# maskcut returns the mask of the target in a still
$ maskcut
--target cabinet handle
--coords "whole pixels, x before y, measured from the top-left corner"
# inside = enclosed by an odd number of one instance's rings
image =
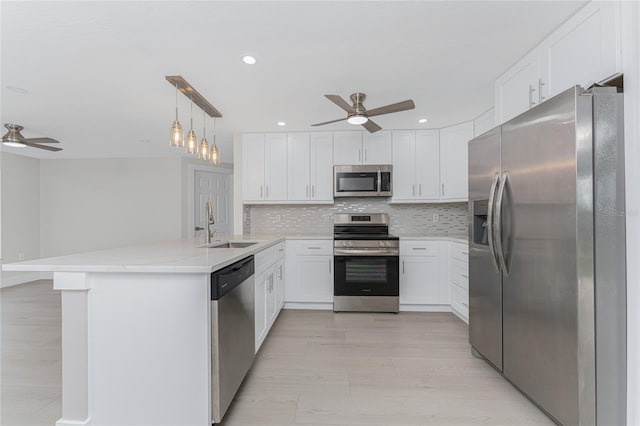
[[[311,195],[312,193],[311,197],[314,198],[315,198],[315,185],[312,185],[311,188]]]
[[[413,247],[412,250],[427,250],[427,248],[425,247]]]
[[[468,279],[468,275],[465,274],[461,274],[461,276]]]
[[[405,275],[405,262],[403,259],[402,264],[402,274]]]
[[[269,198],[269,185],[266,185],[266,198]]]
[[[415,184],[412,184],[412,196],[415,196]]]
[[[531,85],[529,85],[529,108],[533,107],[535,104],[535,102],[533,100],[533,93],[536,89]]]
[[[468,255],[468,252],[462,252],[462,254],[467,255]]]
[[[466,303],[462,302],[462,305],[468,308],[469,304],[468,306],[468,303]]]
[[[540,102],[545,99],[546,99],[546,97],[542,95],[542,86],[546,85],[545,84],[540,77],[538,81],[538,86],[539,102]]]
[[[358,162],[361,162],[362,161],[361,154],[361,150],[357,151],[359,152]]]
[[[332,265],[330,261],[329,263],[329,271],[331,275],[332,272]]]
[[[421,196],[421,184],[419,184],[419,196]]]
[[[444,196],[445,194],[445,185],[443,182],[441,185],[441,195]]]
[[[365,149],[364,152],[364,161],[366,164],[367,160],[367,156],[368,150]]]
[[[263,196],[263,187],[261,184],[260,189],[260,197],[262,200]]]
[[[322,247],[311,246],[307,248],[310,250],[320,250],[321,248]]]
[[[306,189],[306,198],[309,198],[309,187],[307,184]]]

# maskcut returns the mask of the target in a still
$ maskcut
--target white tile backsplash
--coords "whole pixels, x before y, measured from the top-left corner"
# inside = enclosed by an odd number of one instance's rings
[[[441,236],[450,235],[467,235],[468,217],[467,203],[409,204],[389,204],[386,199],[366,198],[343,198],[331,205],[254,205],[244,206],[245,220],[243,226],[244,233],[261,234],[320,234],[333,233],[333,213],[371,213],[384,212],[389,214],[390,222],[390,234],[409,235],[413,234]],[[433,214],[438,214],[438,222],[433,221]]]

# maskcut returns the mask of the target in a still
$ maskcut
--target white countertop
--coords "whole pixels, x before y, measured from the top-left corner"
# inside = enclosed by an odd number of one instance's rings
[[[308,234],[306,235],[255,235],[233,236],[217,236],[213,244],[229,241],[251,241],[257,244],[244,248],[211,248],[203,247],[204,243],[202,239],[185,239],[103,250],[4,264],[2,270],[9,271],[74,272],[98,272],[115,273],[119,272],[144,273],[208,273],[213,272],[247,256],[252,255],[268,247],[286,239],[294,240],[313,239],[333,240],[333,234]],[[401,240],[441,240],[467,244],[467,238],[462,236],[440,236],[412,234],[408,235],[400,235]]]

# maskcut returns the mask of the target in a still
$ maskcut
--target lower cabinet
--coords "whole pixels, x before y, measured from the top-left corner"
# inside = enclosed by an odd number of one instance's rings
[[[449,273],[451,285],[451,306],[453,313],[468,323],[469,312],[468,269],[468,245],[459,243],[449,242]]]
[[[449,305],[449,286],[442,269],[441,245],[446,246],[447,242],[406,240],[400,240],[400,303],[406,305]]]
[[[289,303],[333,303],[333,240],[287,240],[286,279],[284,299]]]
[[[256,264],[255,287],[255,348],[256,354],[276,319],[283,305],[284,285],[284,242],[282,242],[255,254]]]

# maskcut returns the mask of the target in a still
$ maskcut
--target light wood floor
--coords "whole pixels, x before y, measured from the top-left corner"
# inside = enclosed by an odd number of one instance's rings
[[[550,420],[487,364],[470,355],[466,325],[451,314],[433,313],[362,314],[286,310],[282,312],[260,351],[252,368],[224,420],[222,426],[279,425],[553,425]],[[2,329],[1,426],[53,425],[60,416],[60,297],[52,288],[50,280],[0,290]]]

